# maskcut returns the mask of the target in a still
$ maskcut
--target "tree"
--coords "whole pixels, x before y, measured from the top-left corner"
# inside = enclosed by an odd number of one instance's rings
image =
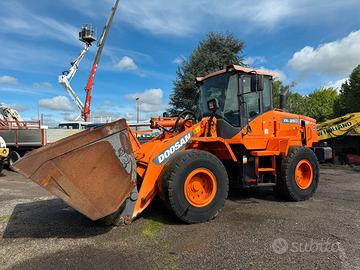
[[[334,118],[334,105],[338,97],[338,91],[334,88],[321,88],[314,91],[307,96],[304,97],[305,108],[305,112],[304,114],[310,117],[315,118],[319,122],[323,122],[330,119]]]
[[[288,111],[295,114],[306,115],[307,115],[305,97],[300,94],[296,92],[290,92],[287,99],[287,107]]]
[[[341,116],[348,113],[355,112],[360,112],[360,104],[359,100],[360,94],[360,65],[358,65],[352,72],[350,76],[349,75],[349,80],[344,83],[341,88],[340,93],[338,100],[334,103],[334,109],[336,116]]]
[[[334,104],[338,98],[338,94],[336,89],[332,88],[322,88],[314,90],[313,92],[306,96],[304,96],[296,92],[292,91],[292,89],[295,85],[295,83],[288,85],[284,85],[282,81],[277,80],[273,82],[273,93],[274,107],[279,109],[280,105],[280,93],[286,90],[290,90],[287,97],[287,110],[291,113],[305,115],[314,118],[319,122],[325,121],[334,117],[334,109],[333,111]]]
[[[170,98],[170,108],[169,112],[173,115],[177,115],[182,111],[186,109],[197,112],[196,102],[198,91],[196,84],[196,77],[203,76],[223,68],[230,64],[235,64],[244,65],[244,59],[242,55],[242,52],[245,46],[244,42],[238,39],[232,34],[225,34],[210,32],[204,40],[200,41],[198,47],[193,50],[188,60],[184,60],[176,72],[176,79],[174,82],[174,90]]]
[[[287,97],[287,110],[292,113],[298,114],[302,114],[304,110],[303,106],[304,108],[303,96],[295,92],[292,92],[291,89],[295,86],[294,82],[288,85],[284,85],[282,81],[276,79],[273,83],[273,100],[274,108],[280,108],[280,94],[285,91],[289,90]]]

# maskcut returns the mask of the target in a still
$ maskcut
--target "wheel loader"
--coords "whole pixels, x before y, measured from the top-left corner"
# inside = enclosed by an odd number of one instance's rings
[[[31,152],[14,164],[14,169],[37,183],[92,220],[102,219],[109,224],[117,225],[130,223],[144,211],[157,194],[177,218],[186,223],[199,223],[213,219],[223,207],[230,188],[272,186],[276,195],[287,200],[296,201],[306,200],[312,196],[317,188],[319,180],[319,167],[317,158],[312,149],[318,138],[316,127],[316,120],[305,116],[292,114],[280,109],[273,108],[272,81],[274,75],[266,71],[251,69],[231,64],[224,69],[196,79],[199,87],[197,102],[197,113],[187,110],[175,117],[159,117],[150,119],[151,128],[161,130],[160,135],[143,144],[138,141],[136,135],[123,119],[85,131]]]

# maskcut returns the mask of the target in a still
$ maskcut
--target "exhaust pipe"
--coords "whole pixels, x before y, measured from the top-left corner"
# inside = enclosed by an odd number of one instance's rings
[[[289,92],[289,88],[286,88],[282,90],[280,96],[280,109],[284,111],[288,110],[287,109],[287,97]]]

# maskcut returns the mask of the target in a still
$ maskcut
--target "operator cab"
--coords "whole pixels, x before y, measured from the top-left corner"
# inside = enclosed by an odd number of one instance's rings
[[[260,70],[254,70],[234,65],[232,65],[223,70],[201,78],[197,78],[200,88],[199,105],[201,118],[209,116],[213,113],[208,109],[208,101],[213,99],[217,100],[219,108],[215,113],[217,118],[218,134],[224,138],[230,138],[237,133],[253,119],[263,113],[273,109],[272,94],[272,81],[274,75],[268,72]]]

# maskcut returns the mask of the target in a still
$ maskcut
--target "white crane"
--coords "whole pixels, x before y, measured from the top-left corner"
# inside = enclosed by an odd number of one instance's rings
[[[59,77],[59,83],[64,86],[65,89],[77,106],[82,113],[84,110],[84,105],[73,89],[70,83],[73,78],[78,70],[81,62],[92,44],[92,43],[96,41],[95,34],[95,30],[89,25],[84,25],[79,33],[79,40],[83,42],[84,46],[80,53],[78,57],[71,62],[71,66],[68,71],[64,71]],[[80,114],[76,119],[77,121],[83,116]]]

